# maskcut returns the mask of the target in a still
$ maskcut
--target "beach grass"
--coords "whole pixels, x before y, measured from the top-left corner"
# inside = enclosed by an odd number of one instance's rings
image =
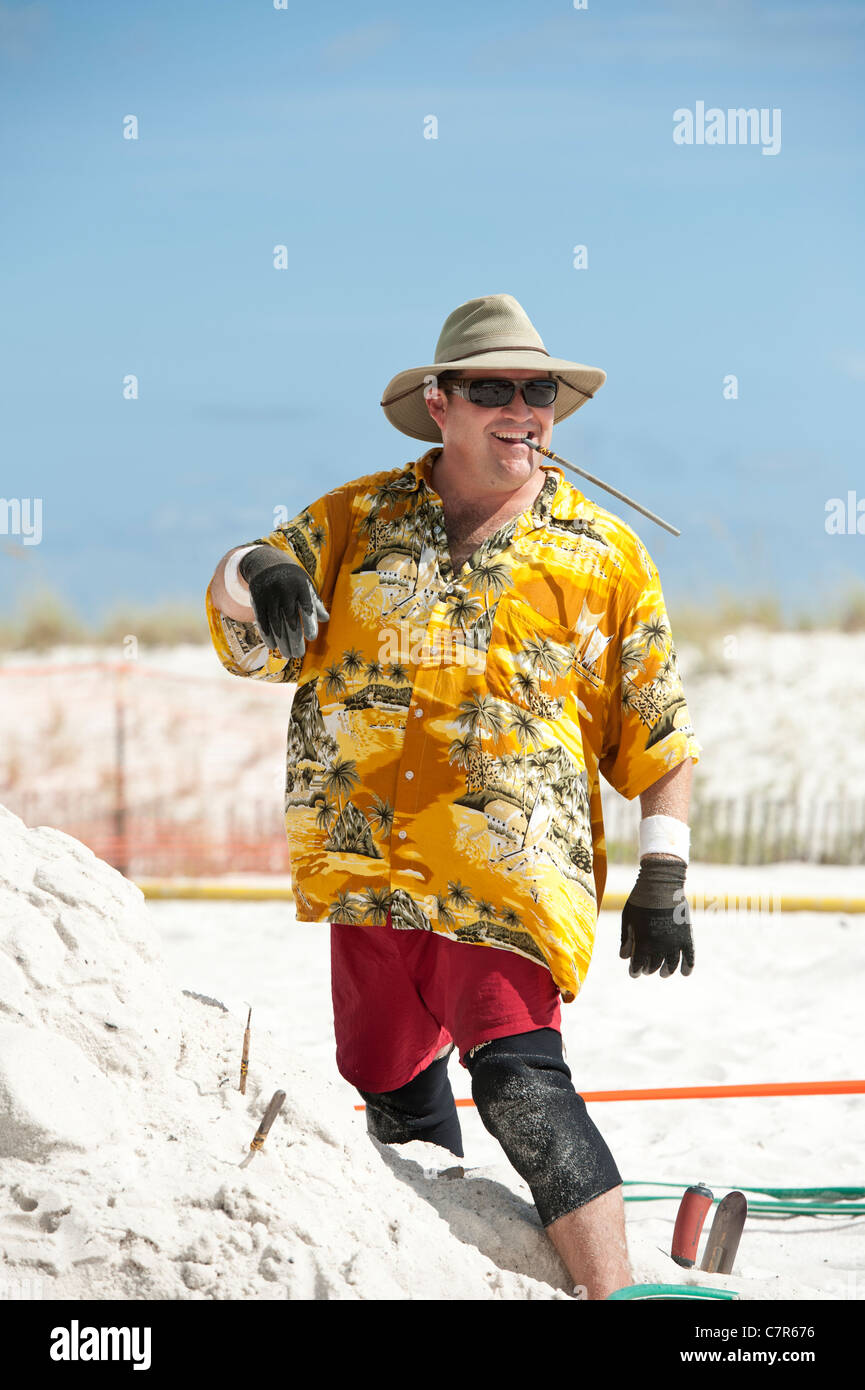
[[[147,646],[170,646],[185,643],[206,644],[210,640],[204,605],[187,601],[165,602],[154,605],[118,606],[98,622],[86,622],[56,591],[44,589],[30,599],[19,614],[0,612],[0,651],[45,651],[57,646],[119,645],[129,636],[134,636],[140,644]]]
[[[86,621],[57,591],[46,588],[33,595],[18,613],[0,610],[0,652],[28,650],[43,651],[59,645],[115,645],[132,635],[144,646],[168,646],[184,643],[209,643],[209,635],[204,603],[182,599],[147,605],[118,605],[99,621]],[[835,597],[820,604],[819,616],[805,609],[786,612],[778,593],[737,594],[720,590],[712,600],[698,604],[666,594],[668,610],[676,642],[693,645],[708,657],[725,635],[749,624],[771,632],[830,630],[852,633],[865,631],[865,583],[852,583]]]

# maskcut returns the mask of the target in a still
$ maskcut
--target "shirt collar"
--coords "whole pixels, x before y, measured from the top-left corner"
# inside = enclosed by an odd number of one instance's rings
[[[423,485],[428,491],[434,491],[432,484],[432,472],[433,466],[442,451],[441,446],[437,446],[425,453],[411,465],[415,478],[415,484],[413,490],[415,490]]]

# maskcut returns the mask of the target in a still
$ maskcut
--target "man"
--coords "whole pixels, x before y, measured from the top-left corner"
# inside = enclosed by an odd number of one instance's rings
[[[383,1143],[423,1139],[463,1154],[458,1119],[447,1075],[448,1053],[457,1046],[481,1118],[532,1191],[541,1221],[577,1285],[595,1300],[632,1281],[625,1239],[621,1176],[572,1083],[562,1052],[559,1001],[572,1002],[586,976],[607,871],[598,773],[628,798],[641,797],[640,875],[623,913],[621,950],[632,974],[691,972],[693,951],[684,891],[690,773],[701,751],[690,724],[657,570],[634,531],[581,494],[523,440],[549,446],[554,423],[578,409],[606,380],[601,370],[550,357],[525,312],[511,296],[491,296],[462,304],[445,322],[432,365],[398,373],[381,404],[396,429],[437,445],[405,468],[378,472],[337,487],[269,536],[229,552],[217,568],[206,596],[212,639],[226,669],[256,679],[298,682],[289,721],[285,816],[299,920],[330,921],[337,1066],[366,1100],[368,1128]]]

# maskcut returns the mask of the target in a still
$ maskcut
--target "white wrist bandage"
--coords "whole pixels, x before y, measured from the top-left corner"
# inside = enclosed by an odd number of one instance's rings
[[[671,816],[657,814],[643,818],[639,825],[639,857],[652,853],[665,853],[681,858],[687,864],[689,860],[690,828],[686,823]]]
[[[257,546],[247,546],[234,552],[226,563],[223,575],[223,582],[227,594],[235,603],[247,607],[252,606],[248,588],[241,580],[238,571],[238,566],[241,559]]]

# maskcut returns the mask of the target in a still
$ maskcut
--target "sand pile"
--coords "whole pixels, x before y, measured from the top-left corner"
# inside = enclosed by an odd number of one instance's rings
[[[51,828],[28,829],[16,816],[0,809],[0,1283],[43,1298],[199,1299],[568,1297],[568,1279],[527,1200],[481,1169],[470,1178],[441,1176],[455,1161],[442,1150],[421,1144],[390,1150],[368,1139],[362,1116],[347,1110],[333,1084],[254,1029],[246,1097],[237,1089],[243,1024],[221,1004],[169,985],[141,892],[75,840]],[[264,1148],[245,1169],[240,1167],[270,1095],[280,1087],[288,1096]]]
[[[245,1015],[195,989],[220,961],[256,988],[276,1018],[285,1009],[302,1016],[310,990],[302,952],[292,956],[289,983],[275,985],[272,940],[239,904],[226,914],[187,911],[183,970],[167,975],[151,914],[139,889],[62,831],[29,828],[0,806],[0,1299],[571,1299],[571,1282],[540,1225],[529,1191],[503,1158],[467,1149],[467,1174],[446,1151],[422,1143],[388,1148],[371,1141],[342,1080],[291,1042],[278,1046],[254,1018],[247,1095],[237,1089]],[[857,1140],[837,1107],[811,1101],[815,1122],[836,1124],[831,1165],[824,1150],[798,1167],[804,1110],[777,1112],[788,1127],[768,1139],[779,1102],[721,1101],[736,1110],[667,1111],[604,1117],[615,1150],[635,1175],[650,1178],[740,1172],[739,1181],[812,1182],[856,1172]],[[628,1234],[635,1280],[725,1285],[752,1299],[832,1297],[822,1277],[857,1266],[849,1223],[840,1233],[797,1217],[805,1231],[754,1221],[735,1276],[681,1271],[669,1258],[671,1220],[637,1203],[628,1208]],[[610,1068],[637,1051],[647,1071],[630,1070],[633,1084],[657,1082],[671,1048],[649,995],[634,996],[628,1027],[637,1033],[609,1043],[610,1021],[622,1010],[616,951],[600,954],[573,1047],[579,1057],[582,1035],[606,1036]],[[717,1015],[711,990],[743,994],[744,940],[763,953],[752,970],[754,990],[764,991],[778,939],[743,921],[740,941],[734,923],[705,937],[701,977],[678,1006],[683,1029],[699,1043],[700,1029],[687,1010]],[[826,948],[826,979],[815,974],[814,946],[784,923],[786,950],[804,992],[828,990],[840,1037],[813,1065],[841,1075],[858,976],[850,955],[856,943],[840,926]],[[743,1077],[782,1075],[767,1043],[790,1048],[789,1029],[771,1031],[755,1003],[756,1038],[737,1023],[729,1066]],[[287,1096],[263,1150],[241,1168],[268,1101],[277,1088]],[[844,993],[832,985],[840,960],[851,969]],[[238,938],[245,934],[250,971],[237,963]],[[812,1023],[802,1045],[810,1051],[824,1037]],[[797,1237],[795,1252],[780,1249],[790,1233]],[[791,1012],[810,1018],[804,997]],[[191,951],[189,930],[201,937]]]

